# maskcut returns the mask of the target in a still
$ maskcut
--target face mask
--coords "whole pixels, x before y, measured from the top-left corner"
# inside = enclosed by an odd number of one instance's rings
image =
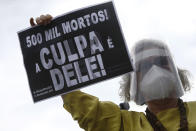
[[[172,97],[172,93],[174,93],[175,82],[175,78],[173,74],[167,70],[154,65],[145,75],[142,80],[140,87],[141,94],[144,96],[145,101],[153,100],[157,99],[161,99],[165,98]]]

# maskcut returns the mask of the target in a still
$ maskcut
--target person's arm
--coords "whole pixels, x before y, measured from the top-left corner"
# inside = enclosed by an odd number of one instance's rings
[[[70,112],[74,120],[77,120],[79,124],[79,126],[87,131],[120,131],[121,125],[121,112],[119,107],[115,104],[111,102],[105,102],[99,101],[99,99],[97,97],[84,93],[80,91],[75,91],[62,96],[64,104],[64,108],[69,112]]]

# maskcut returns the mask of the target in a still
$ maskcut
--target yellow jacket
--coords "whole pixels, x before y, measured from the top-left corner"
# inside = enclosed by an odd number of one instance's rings
[[[150,124],[146,118],[144,113],[142,112],[136,112],[132,111],[120,110],[119,107],[115,104],[111,102],[102,102],[98,100],[98,98],[79,91],[74,91],[74,92],[67,94],[63,96],[64,106],[65,109],[69,112],[70,112],[74,120],[78,120],[79,126],[87,131],[153,131],[153,130]],[[170,108],[172,109],[165,110],[157,114],[157,117],[161,122],[168,130],[169,131],[176,131],[179,129],[180,125],[180,118],[178,108]],[[187,115],[189,131],[196,131],[196,102],[186,102],[185,105],[187,111]]]

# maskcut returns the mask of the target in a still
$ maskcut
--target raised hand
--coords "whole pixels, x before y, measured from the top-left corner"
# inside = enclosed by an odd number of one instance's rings
[[[31,17],[30,20],[30,24],[31,26],[35,26],[36,24],[39,25],[46,25],[50,23],[53,17],[49,14],[45,15],[39,15],[41,16],[36,18],[36,23],[34,22],[34,18]]]

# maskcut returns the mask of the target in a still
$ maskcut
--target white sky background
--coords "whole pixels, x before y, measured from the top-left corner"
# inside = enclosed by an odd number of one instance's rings
[[[48,13],[54,16],[60,15],[69,11],[94,4],[103,2],[103,0],[50,0],[52,1],[44,0],[0,0],[0,14],[1,18],[0,31],[0,90],[0,131],[11,131],[9,130],[21,131],[65,131],[69,130],[74,131],[82,131],[75,120],[74,122],[71,115],[64,110],[62,101],[60,97],[56,97],[34,104],[30,92],[25,69],[23,64],[23,60],[19,42],[18,40],[17,31],[21,30],[29,26],[29,19],[31,16],[36,17],[42,14]],[[180,67],[190,70],[195,77],[196,75],[196,16],[195,14],[196,10],[195,6],[196,2],[195,0],[189,1],[191,0],[114,0],[124,35],[129,48],[137,41],[144,38],[151,38],[160,39],[168,43],[177,65]],[[119,105],[120,101],[118,94],[119,82],[120,78],[115,78],[86,88],[81,90],[94,95],[105,101],[112,101]],[[187,101],[196,100],[196,88],[193,88],[191,92],[186,94],[183,98]],[[135,106],[132,102],[131,106],[131,110],[143,111],[146,107],[141,107]],[[196,81],[193,77],[193,82]]]

